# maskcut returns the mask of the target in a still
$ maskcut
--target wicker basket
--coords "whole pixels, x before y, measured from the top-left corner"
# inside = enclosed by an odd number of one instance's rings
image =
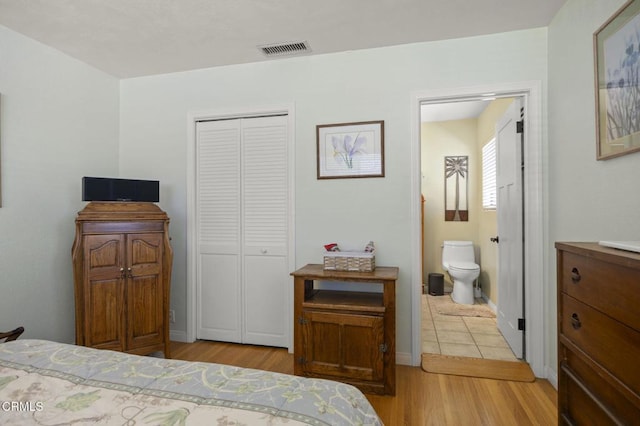
[[[330,252],[326,251],[324,255],[324,269],[327,270],[345,271],[368,272],[372,272],[375,268],[375,254],[372,252]]]

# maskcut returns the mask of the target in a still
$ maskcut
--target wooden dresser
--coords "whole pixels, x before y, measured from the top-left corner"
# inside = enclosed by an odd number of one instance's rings
[[[373,272],[355,272],[325,271],[321,264],[310,264],[290,274],[294,276],[294,372],[297,375],[325,378],[349,383],[368,393],[395,395],[395,286],[398,275],[398,267],[376,267]],[[382,291],[350,291],[320,289],[314,284],[319,281],[330,281],[347,282],[362,286],[366,290],[366,285],[382,285]]]
[[[76,217],[76,234],[72,250],[75,296],[76,344],[103,349],[109,349],[143,355],[162,350],[166,358],[170,358],[169,325],[169,305],[170,283],[173,256],[168,233],[169,217],[154,203],[113,202],[91,202]]]
[[[559,243],[555,245],[557,252],[558,318],[558,367],[559,383],[558,396],[559,424],[619,425],[639,424],[640,420],[640,352],[640,254],[603,247],[595,243]]]

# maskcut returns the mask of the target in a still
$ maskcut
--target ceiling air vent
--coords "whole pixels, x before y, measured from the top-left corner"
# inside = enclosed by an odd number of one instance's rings
[[[306,41],[299,42],[294,42],[275,44],[258,46],[258,47],[266,57],[280,56],[288,56],[300,54],[311,51],[310,47]]]

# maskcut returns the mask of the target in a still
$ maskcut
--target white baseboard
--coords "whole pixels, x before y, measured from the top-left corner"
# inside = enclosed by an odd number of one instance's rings
[[[182,330],[170,330],[170,340],[173,341],[187,343],[193,343],[188,341],[186,332]]]
[[[492,310],[495,314],[497,311],[497,307],[487,296],[483,291],[481,294],[482,298]]]
[[[402,353],[396,352],[396,364],[401,365],[405,365],[412,366],[411,358],[411,354],[409,353]]]

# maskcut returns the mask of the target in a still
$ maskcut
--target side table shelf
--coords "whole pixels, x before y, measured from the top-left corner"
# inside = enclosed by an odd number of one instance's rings
[[[395,395],[395,286],[398,275],[398,267],[378,267],[372,272],[325,271],[321,264],[309,264],[290,274],[294,277],[294,374],[331,379],[349,383],[368,393]],[[367,284],[382,284],[383,293],[317,289],[315,281],[334,281]]]

